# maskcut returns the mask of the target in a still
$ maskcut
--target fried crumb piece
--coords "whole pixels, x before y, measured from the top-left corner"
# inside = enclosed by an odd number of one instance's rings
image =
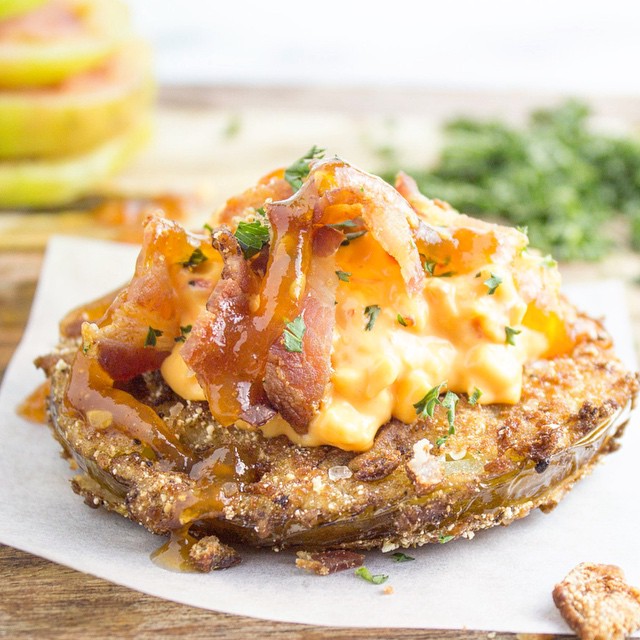
[[[237,565],[241,562],[241,558],[235,550],[227,545],[221,543],[217,537],[211,535],[203,538],[193,545],[189,552],[190,561],[197,570],[203,572],[208,572],[213,570],[224,569]]]
[[[386,595],[391,595],[394,593],[394,589],[391,585],[387,585],[383,590],[383,594]]]
[[[555,586],[553,593],[554,602],[567,623],[581,640],[622,640],[635,631],[640,625],[640,591],[625,582],[622,570],[618,566],[582,563],[571,571],[563,581]]]
[[[330,550],[318,552],[307,552],[303,551],[297,552],[296,567],[312,572],[318,575],[326,575],[358,567],[362,565],[364,561],[364,555],[348,550]]]

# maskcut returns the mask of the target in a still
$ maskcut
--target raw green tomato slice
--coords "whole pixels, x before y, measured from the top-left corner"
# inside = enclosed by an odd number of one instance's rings
[[[25,13],[43,4],[47,0],[0,0],[0,20]]]
[[[100,67],[69,79],[54,87],[29,90],[16,90],[0,92],[0,159],[37,158],[78,154],[96,146],[131,126],[148,109],[153,97],[153,82],[151,76],[150,54],[147,45],[138,41],[131,41]]]
[[[12,161],[0,162],[0,207],[7,208],[38,207],[59,206],[73,201],[88,194],[104,180],[122,168],[149,138],[150,128],[147,122],[133,128],[87,153],[54,161],[50,160],[34,161]]]
[[[31,12],[0,22],[0,87],[7,88],[50,86],[100,64],[122,44],[129,34],[129,16],[126,6],[119,0],[52,0]]]

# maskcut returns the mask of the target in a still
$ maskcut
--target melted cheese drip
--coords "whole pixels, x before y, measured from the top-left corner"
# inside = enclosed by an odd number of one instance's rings
[[[180,352],[183,342],[176,342],[171,354],[165,359],[161,367],[161,373],[165,381],[173,390],[177,394],[186,400],[199,401],[206,400],[204,392],[197,380],[195,374],[188,367],[182,358]],[[183,268],[176,276],[182,280],[176,287],[179,295],[180,323],[181,328],[194,324],[205,306],[209,295],[209,289],[194,286],[189,282],[194,280],[194,274]],[[197,278],[204,278],[214,283],[218,281],[223,267],[221,256],[218,260],[208,260],[198,267]]]
[[[398,264],[380,246],[369,233],[338,251],[336,268],[351,274],[349,282],[339,282],[332,359],[333,372],[319,412],[304,435],[297,434],[286,421],[277,416],[261,428],[268,437],[284,434],[292,441],[305,446],[331,445],[347,450],[362,451],[371,447],[377,430],[392,418],[408,423],[416,421],[415,404],[433,387],[446,380],[448,390],[471,395],[476,387],[483,392],[479,403],[518,403],[521,394],[523,365],[527,360],[547,354],[553,346],[545,333],[546,322],[537,315],[536,322],[527,327],[523,322],[530,307],[519,290],[513,265],[489,263],[473,272],[447,277],[428,277],[422,296],[409,297]],[[202,390],[180,356],[181,344],[177,344],[172,354],[163,364],[162,373],[168,384],[186,400],[205,400]],[[187,287],[183,297],[181,325],[192,324],[206,301]],[[525,254],[517,259],[522,270],[545,269],[539,259]],[[363,311],[369,305],[378,305],[381,310],[371,331],[364,330],[368,320]],[[491,296],[485,282],[494,273],[503,281]],[[506,326],[521,331],[514,339],[515,345],[506,344]],[[399,314],[409,326],[402,326],[398,320]]]

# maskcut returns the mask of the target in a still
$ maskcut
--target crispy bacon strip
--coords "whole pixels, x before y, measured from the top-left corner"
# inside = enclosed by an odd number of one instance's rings
[[[396,259],[400,267],[403,278],[410,293],[417,293],[422,290],[425,278],[412,232],[418,226],[419,220],[415,212],[403,196],[379,177],[366,173],[338,159],[315,163],[309,179],[318,183],[318,189],[328,205],[335,205],[338,199],[344,204],[355,205],[364,221],[367,228],[389,255]]]
[[[244,218],[250,208],[254,210],[264,206],[267,201],[279,201],[290,197],[293,192],[291,186],[284,180],[284,169],[278,169],[266,175],[255,185],[238,195],[228,199],[224,206],[215,214],[213,222],[217,225],[233,225],[235,219]]]
[[[192,329],[181,351],[181,356],[194,372],[220,422],[229,425],[239,418],[255,425],[262,424],[274,415],[260,386],[256,384],[256,367],[260,367],[258,352],[247,358],[247,347],[252,347],[247,323],[251,318],[251,301],[258,295],[259,285],[257,277],[244,257],[235,236],[225,227],[215,231],[212,237],[213,245],[222,255],[224,262],[222,274],[207,303],[206,309]]]
[[[335,294],[338,282],[336,275],[335,253],[343,240],[343,235],[329,227],[321,227],[315,233],[313,243],[313,258],[307,280],[307,287],[300,314],[304,321],[306,329],[302,342],[302,352],[291,352],[286,349],[282,337],[273,344],[269,351],[265,373],[264,388],[272,406],[300,433],[304,433],[318,409],[331,373],[331,362],[330,358],[335,320]]]
[[[81,327],[84,322],[99,322],[122,289],[119,288],[91,301],[73,309],[66,314],[59,324],[60,336],[67,338],[79,338],[81,335]]]
[[[176,291],[175,276],[197,248],[206,256],[213,257],[214,252],[205,235],[190,234],[175,222],[151,216],[145,227],[144,241],[132,280],[115,299],[98,325],[97,331],[90,332],[91,353],[95,355],[103,369],[116,381],[128,380],[146,371],[157,369],[172,350],[175,337],[180,335],[179,316],[177,312],[178,296]],[[149,344],[148,336],[150,329],[154,329],[155,344]]]
[[[449,205],[438,200],[432,200],[423,195],[419,190],[414,179],[401,172],[397,176],[395,185],[397,190],[409,203],[420,219],[414,233],[418,248],[428,259],[443,262],[447,261],[445,271],[454,271],[458,273],[473,270],[488,262],[507,263],[513,260],[527,246],[527,237],[515,229],[472,218],[453,210]]]
[[[264,277],[256,289],[247,266],[226,267],[223,281],[215,291],[182,350],[183,357],[204,388],[213,414],[222,424],[231,424],[240,418],[259,425],[269,417],[264,398],[288,419],[297,430],[303,433],[319,406],[330,375],[331,344],[335,320],[334,295],[336,282],[333,255],[338,246],[339,234],[318,231],[326,224],[359,218],[386,250],[398,261],[408,289],[415,292],[421,288],[424,277],[411,230],[418,222],[417,215],[402,196],[386,183],[339,160],[314,163],[302,188],[288,200],[265,205],[272,232],[269,260]],[[302,354],[288,353],[281,342],[285,323],[303,313],[306,329]],[[226,261],[232,260],[229,251],[222,250]],[[234,262],[243,260],[236,250]],[[312,242],[314,238],[315,254],[312,259]]]
[[[273,415],[273,410],[267,410],[263,382],[267,356],[270,347],[282,333],[286,321],[297,316],[304,291],[306,275],[311,257],[310,237],[313,220],[313,204],[308,198],[267,205],[272,234],[270,257],[264,278],[257,285],[250,275],[254,273],[236,250],[235,258],[231,258],[232,251],[224,246],[220,246],[226,264],[222,279],[214,291],[207,305],[207,309],[199,318],[182,350],[183,359],[194,372],[205,391],[213,415],[223,424],[231,424],[240,418],[254,425],[260,425]],[[227,268],[228,261],[233,259],[234,266]],[[212,355],[199,356],[200,352]]]

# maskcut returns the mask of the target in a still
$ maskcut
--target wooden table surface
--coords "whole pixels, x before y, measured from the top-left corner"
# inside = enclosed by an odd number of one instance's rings
[[[364,90],[350,94],[342,90],[264,90],[235,88],[203,89],[164,89],[157,113],[157,134],[151,148],[133,167],[105,188],[110,192],[135,194],[161,192],[197,193],[199,205],[193,207],[192,218],[197,223],[227,196],[254,182],[260,175],[291,160],[316,143],[373,171],[379,166],[381,150],[392,144],[408,164],[430,160],[438,147],[438,124],[443,117],[463,112],[519,119],[530,107],[557,102],[557,96],[532,96],[525,94],[478,95],[446,92]],[[352,630],[278,623],[201,610],[151,597],[63,567],[11,548],[0,546],[0,638],[96,638],[133,637],[246,638],[252,635],[268,638],[458,638],[543,638],[538,636],[466,631],[433,631],[392,629]],[[53,233],[71,233],[96,237],[118,238],[118,229],[97,223],[90,209],[64,212],[0,212],[0,378],[24,330],[38,278],[46,239]],[[640,322],[640,258],[621,248],[614,257],[598,265],[571,265],[563,268],[565,279],[578,280],[596,277],[621,277],[629,283],[629,300],[638,342]],[[601,116],[618,118],[633,127],[640,111],[638,99],[599,99],[594,103]]]

